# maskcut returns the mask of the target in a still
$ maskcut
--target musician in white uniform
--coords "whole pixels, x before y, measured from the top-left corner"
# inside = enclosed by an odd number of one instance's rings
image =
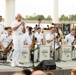
[[[36,44],[38,45],[42,45],[43,34],[41,32],[41,28],[39,27],[38,26],[37,31],[34,35],[36,36],[34,37],[38,39],[37,40]]]
[[[65,40],[67,44],[67,45],[71,45],[72,47],[72,59],[74,55],[74,48],[76,48],[76,44],[74,44],[75,39],[74,35],[75,37],[75,30],[73,29],[71,29],[71,32],[69,34],[65,36]]]
[[[4,23],[1,15],[0,17],[0,35],[4,33]]]
[[[46,40],[46,45],[51,45],[53,50],[54,50],[54,41],[57,35],[57,33],[55,33],[55,28],[53,27],[50,28],[50,33],[47,34],[45,38]],[[56,42],[55,44],[55,50],[57,47]]]
[[[59,39],[55,37],[59,36],[58,35],[55,31],[55,29],[56,28],[52,27],[51,26],[50,31],[46,36],[45,38],[46,40],[46,45],[52,46],[52,52],[51,56],[53,53],[54,52],[56,52],[56,59],[55,57],[56,60],[61,58],[57,56],[59,55],[58,54],[56,50],[61,46],[56,42],[56,39]],[[55,50],[56,51],[54,51],[54,50]],[[60,54],[60,51],[59,52]]]
[[[30,51],[32,49],[32,45],[33,41],[31,40],[33,40],[33,36],[32,27],[28,27],[28,30],[27,31],[23,36],[24,45],[30,45]],[[30,60],[33,61],[33,54],[34,53],[30,52]]]
[[[27,31],[23,36],[24,45],[30,45],[31,47],[32,41],[32,36],[33,38],[32,31],[32,27],[28,27],[28,30]]]
[[[40,57],[38,56],[39,50],[39,46],[42,45],[43,39],[43,34],[41,32],[41,28],[39,27],[37,27],[37,30],[35,34],[34,35],[36,39],[36,45],[38,48],[38,50],[34,51],[34,60],[35,62],[39,61],[38,58]]]
[[[17,14],[16,20],[12,23],[13,35],[12,33],[13,37],[13,40],[14,50],[12,58],[11,66],[14,66],[12,67],[16,66],[20,66],[19,61],[20,55],[22,51],[23,47],[23,33],[25,33],[25,24],[22,20],[22,18],[21,14]]]
[[[7,33],[6,34],[2,34],[0,38],[0,45],[2,50],[5,51],[6,49],[6,48],[12,40],[12,34],[11,36],[12,32],[12,31],[11,27],[7,27]],[[7,60],[10,60],[11,51],[9,55],[8,53]]]
[[[36,22],[35,28],[36,28],[40,27],[41,29],[42,34],[44,32],[44,28],[42,24],[41,23],[41,19],[39,17],[37,24]]]
[[[70,34],[66,35],[65,37],[65,41],[66,41],[68,45],[72,45],[72,42],[73,44],[75,37],[74,39],[75,31],[76,30],[72,29],[71,30]]]

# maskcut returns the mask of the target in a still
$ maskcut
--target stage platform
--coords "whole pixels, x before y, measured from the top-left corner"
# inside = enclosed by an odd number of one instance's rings
[[[55,74],[53,75],[71,75],[71,70],[75,68],[76,68],[76,61],[67,61],[65,62],[56,62],[57,69],[53,70],[49,70],[51,71]],[[0,75],[12,75],[12,73],[17,72],[23,70],[23,68],[29,67],[32,66],[32,63],[25,63],[23,66],[19,67],[11,67],[10,64],[4,63],[6,64],[0,63]],[[35,63],[35,67],[37,64],[39,63]]]

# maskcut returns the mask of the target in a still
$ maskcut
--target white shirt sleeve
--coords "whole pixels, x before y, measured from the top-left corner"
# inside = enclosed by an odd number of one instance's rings
[[[43,29],[44,29],[43,25],[40,25],[40,28]]]
[[[46,40],[50,40],[50,37],[48,33],[45,37]]]
[[[11,26],[12,28],[16,26],[16,22],[15,21],[11,23],[13,24]]]
[[[34,35],[37,39],[37,33],[36,33]]]
[[[41,39],[43,39],[43,34],[41,32]]]
[[[23,36],[23,41],[26,41],[27,38],[25,33]]]
[[[65,41],[68,42],[68,36],[66,34],[65,39]]]
[[[4,33],[2,36],[1,34],[0,41],[1,43],[4,39],[5,37]]]

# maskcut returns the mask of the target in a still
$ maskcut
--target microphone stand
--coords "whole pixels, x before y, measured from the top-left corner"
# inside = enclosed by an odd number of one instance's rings
[[[54,40],[54,46],[53,57],[54,62],[55,60],[55,38]],[[56,27],[54,23],[54,25],[54,30]],[[55,32],[54,34],[54,39],[55,37]]]
[[[34,68],[35,67],[34,62],[34,50],[36,49],[32,49],[33,51],[32,50],[33,57],[32,64],[32,68]]]
[[[74,57],[75,58],[71,59],[75,61],[76,60],[75,55],[76,46],[75,48],[74,46]],[[74,42],[75,46],[76,44],[76,33],[74,37],[75,38],[73,42]]]

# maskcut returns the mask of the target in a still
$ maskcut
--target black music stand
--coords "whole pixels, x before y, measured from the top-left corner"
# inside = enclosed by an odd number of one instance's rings
[[[32,51],[32,64],[31,68],[35,68],[34,61],[34,51],[37,49],[39,49],[38,45],[37,47],[38,48],[32,49],[31,53]]]
[[[54,62],[55,60],[55,38],[54,40],[54,46],[53,57]],[[54,30],[56,28],[56,24],[54,23],[51,24],[54,25]],[[54,34],[54,39],[55,37],[55,32]]]

